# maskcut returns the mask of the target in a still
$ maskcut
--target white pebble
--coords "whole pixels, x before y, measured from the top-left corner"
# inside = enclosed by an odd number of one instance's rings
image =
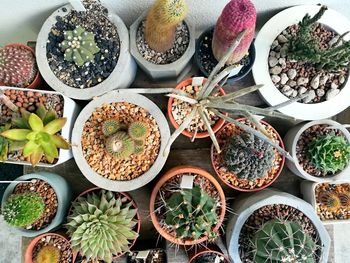
[[[277,75],[272,75],[271,78],[272,82],[276,84],[277,83],[281,80],[281,79],[282,78]]]
[[[270,72],[272,74],[277,75],[281,73],[282,69],[280,66],[276,66],[272,68],[271,67]]]
[[[289,79],[286,73],[282,73],[281,76],[280,80],[281,78],[281,84],[284,84],[282,85],[286,84]]]
[[[304,103],[308,103],[312,101],[316,96],[316,94],[314,90],[309,90],[307,94],[307,95],[303,100]]]
[[[283,44],[288,42],[288,40],[285,36],[281,34],[281,35],[278,36],[277,39],[279,43]]]
[[[313,89],[317,89],[319,87],[320,79],[320,75],[315,76],[312,80],[311,79],[310,85]]]
[[[290,79],[294,79],[296,77],[297,73],[298,72],[294,69],[289,69],[287,73],[287,74],[289,78]]]
[[[336,83],[332,82],[331,85],[331,89],[337,89],[338,87],[338,85]]]
[[[277,65],[278,63],[278,59],[275,57],[269,57],[269,58],[268,62],[270,67],[273,67]]]
[[[297,85],[299,86],[307,84],[309,81],[309,79],[308,78],[300,77],[297,79]]]
[[[333,98],[337,95],[339,94],[340,90],[338,89],[330,89],[332,90],[328,90],[328,92],[326,94],[326,100],[329,100]]]

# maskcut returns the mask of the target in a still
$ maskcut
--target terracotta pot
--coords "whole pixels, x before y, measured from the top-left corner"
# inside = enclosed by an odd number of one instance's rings
[[[203,237],[197,240],[188,240],[184,241],[175,237],[171,235],[162,228],[159,223],[155,211],[155,203],[158,192],[163,185],[171,178],[179,174],[186,174],[190,173],[197,174],[208,179],[215,187],[217,189],[222,205],[220,213],[218,222],[212,231],[218,232],[221,225],[224,219],[226,209],[226,205],[225,196],[223,191],[220,185],[216,179],[210,174],[206,171],[198,167],[190,166],[177,166],[165,173],[157,183],[153,189],[150,200],[150,213],[152,222],[157,231],[166,239],[171,242],[180,245],[194,245],[208,240],[208,237]]]
[[[34,89],[39,89],[42,85],[42,79],[39,72],[38,68],[37,67],[37,72],[33,80],[28,86],[27,86],[23,88]],[[11,44],[4,46],[6,47],[23,48],[29,51],[33,54],[33,55],[35,59],[35,54],[33,49],[30,47],[26,45],[19,43],[13,43],[15,44]],[[0,81],[0,86],[5,84],[1,82]]]
[[[188,251],[189,259],[189,263],[191,263],[198,257],[204,254],[208,253],[212,253],[224,258],[225,262],[226,263],[231,263],[230,259],[222,253],[221,249],[215,244],[213,243],[214,244],[209,244],[206,246],[197,246],[192,248]]]
[[[36,237],[37,238],[32,239],[27,248],[25,254],[25,263],[33,263],[32,258],[33,250],[35,246],[38,242],[42,238],[49,235],[51,236],[55,236],[63,238],[66,242],[70,244],[70,241],[64,236],[60,234],[54,233],[46,233],[41,235]],[[77,253],[72,250],[73,252],[73,257],[72,262],[74,262],[77,256]]]
[[[279,176],[282,172],[285,161],[285,157],[281,154],[281,158],[282,158],[279,169],[278,170],[275,174],[273,179],[268,183],[260,187],[257,187],[253,189],[248,189],[240,188],[231,184],[224,179],[220,172],[217,168],[214,163],[214,154],[215,148],[213,144],[212,143],[211,150],[211,160],[212,166],[214,169],[216,173],[221,180],[223,182],[232,189],[243,192],[254,192],[259,191],[267,187],[273,183]],[[272,131],[276,134],[277,137],[279,142],[279,146],[284,149],[284,144],[282,139],[279,134],[270,124],[266,122],[261,120],[260,122],[270,127]],[[228,123],[218,132],[220,132],[224,129],[229,125],[234,125],[230,123]],[[246,119],[244,118],[240,118],[236,120],[239,121],[243,121]]]
[[[175,98],[169,98],[168,103],[167,109],[169,118],[171,123],[175,128],[176,129],[180,126],[175,120],[172,113],[172,106],[174,99]],[[224,125],[225,121],[223,119],[219,119],[212,128],[213,132],[215,133],[220,130],[220,128]],[[175,89],[180,89],[185,86],[191,85],[192,81],[192,78],[180,82]],[[209,133],[207,131],[205,132],[198,132],[195,137],[196,138],[204,138],[209,137]],[[190,132],[186,129],[181,133],[189,138],[193,138],[194,133]],[[225,95],[225,92],[222,87],[218,88],[218,89],[221,95]],[[206,80],[205,78],[204,83]]]

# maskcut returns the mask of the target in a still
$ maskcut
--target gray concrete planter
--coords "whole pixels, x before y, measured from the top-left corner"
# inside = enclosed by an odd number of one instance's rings
[[[344,179],[345,178],[349,178],[348,174],[350,170],[350,161],[345,169],[335,174],[330,176],[318,177],[311,175],[304,171],[302,167],[297,160],[296,151],[296,146],[301,134],[307,129],[312,126],[320,124],[325,124],[331,126],[339,126],[339,129],[350,143],[350,134],[348,130],[341,126],[341,124],[335,121],[326,119],[324,120],[314,121],[308,122],[304,122],[297,125],[288,131],[284,138],[285,145],[286,149],[291,155],[296,162],[292,162],[286,158],[286,164],[289,169],[295,174],[302,178],[310,181],[319,182],[335,181]]]
[[[153,79],[157,80],[161,79],[170,78],[175,78],[184,70],[186,66],[190,61],[195,52],[195,30],[194,26],[190,24],[188,20],[184,20],[189,30],[190,38],[188,47],[184,54],[177,60],[169,64],[159,65],[150,62],[143,58],[139,51],[137,47],[136,40],[137,31],[139,27],[140,22],[143,21],[148,11],[145,11],[130,27],[130,51],[132,55],[135,59],[137,63],[144,72]]]
[[[252,194],[247,194],[235,200],[232,208],[235,213],[233,217],[229,219],[226,230],[226,239],[229,256],[233,262],[238,263],[242,262],[239,253],[239,235],[244,224],[251,214],[256,210],[266,205],[283,204],[296,208],[306,215],[312,222],[318,232],[320,240],[321,252],[319,263],[325,263],[328,261],[328,257],[331,241],[329,235],[320,220],[317,216],[312,206],[304,201],[290,194],[276,190],[268,189],[263,189],[262,191]]]
[[[32,179],[39,179],[45,181],[51,185],[55,192],[57,197],[58,203],[57,211],[55,216],[51,222],[48,226],[38,231],[32,230],[28,230],[20,228],[13,228],[15,232],[19,235],[29,237],[34,237],[56,229],[58,229],[65,219],[68,210],[71,204],[72,194],[70,187],[65,179],[59,175],[47,172],[38,172],[24,175],[19,177],[7,187],[4,193],[1,204],[2,209],[3,209],[5,202],[9,197],[12,193],[17,184],[16,180],[17,181],[29,181]]]
[[[164,149],[170,137],[170,129],[167,121],[164,115],[157,105],[147,98],[142,95],[121,90],[115,90],[93,100],[83,109],[78,117],[73,130],[72,140],[73,150],[73,155],[79,168],[85,177],[94,184],[104,189],[119,192],[131,191],[139,188],[145,185],[155,178],[161,170],[168,157],[163,155]],[[161,143],[157,159],[147,172],[132,180],[126,181],[122,181],[110,180],[95,172],[90,166],[83,155],[81,140],[81,137],[85,123],[96,109],[104,104],[108,104],[114,102],[126,102],[134,104],[146,109],[155,119],[159,128],[161,139]]]
[[[72,9],[72,5],[68,4],[56,10],[44,23],[38,35],[36,47],[36,54],[37,62],[40,72],[45,80],[49,85],[49,86],[58,91],[71,98],[83,100],[89,100],[96,96],[99,96],[109,91],[116,89],[129,87],[135,77],[137,66],[129,52],[129,36],[127,28],[121,19],[116,14],[110,13],[108,17],[116,26],[120,41],[120,52],[118,62],[114,69],[107,79],[94,87],[82,89],[71,87],[60,81],[51,70],[47,60],[46,46],[49,33],[52,27],[56,22],[56,17],[59,16],[63,17],[69,13]],[[63,7],[67,11],[62,11]]]

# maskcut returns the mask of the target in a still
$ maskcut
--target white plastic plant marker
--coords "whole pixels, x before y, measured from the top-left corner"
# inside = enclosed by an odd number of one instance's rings
[[[146,260],[150,252],[150,250],[146,250],[142,251],[139,251],[136,257],[136,259],[141,259]]]
[[[192,80],[192,86],[202,86],[204,79],[204,77],[193,77]]]
[[[76,11],[86,11],[86,10],[81,0],[69,0],[69,2]]]
[[[229,76],[228,74],[228,78],[232,77],[236,75],[240,72],[243,67],[243,65],[238,65],[237,67],[231,70]]]
[[[180,187],[180,188],[185,189],[192,189],[193,187],[194,176],[190,175],[183,175],[181,180]]]
[[[220,262],[222,258],[222,256],[221,258],[218,254],[218,256],[216,256],[214,263],[220,263]]]

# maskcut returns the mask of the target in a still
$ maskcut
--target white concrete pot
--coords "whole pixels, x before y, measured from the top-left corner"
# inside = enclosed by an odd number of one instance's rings
[[[286,96],[275,87],[270,77],[269,71],[268,60],[271,45],[275,38],[286,28],[301,21],[307,12],[312,16],[319,11],[320,6],[314,5],[302,5],[289,8],[284,10],[273,17],[262,27],[255,41],[256,52],[257,56],[252,70],[255,83],[265,85],[259,91],[263,98],[268,104],[273,106],[289,100]],[[319,103],[307,104],[296,102],[280,109],[281,113],[303,120],[315,120],[328,118],[337,114],[345,109],[350,105],[350,101],[344,98],[350,97],[350,83],[348,79],[344,86],[338,95],[327,101]],[[343,15],[329,8],[319,21],[321,23],[334,30],[340,35],[350,30],[350,21]],[[346,36],[345,39],[348,40],[350,36]]]
[[[157,80],[167,78],[175,78],[183,71],[186,66],[190,61],[195,52],[195,28],[188,20],[184,20],[188,28],[189,32],[189,44],[184,54],[177,60],[169,64],[159,65],[150,62],[145,59],[140,53],[137,46],[136,41],[137,32],[139,25],[144,19],[147,13],[147,10],[130,26],[130,51],[132,55],[135,59],[137,63],[144,72],[153,79]]]
[[[81,111],[74,125],[72,138],[73,150],[73,154],[76,162],[79,168],[85,177],[94,184],[101,188],[110,190],[111,191],[122,192],[135,190],[145,185],[155,178],[161,170],[168,157],[163,155],[164,149],[170,137],[170,129],[167,121],[164,115],[157,105],[147,98],[142,95],[121,90],[115,90],[93,100]],[[132,180],[126,181],[122,181],[110,180],[95,172],[90,166],[83,155],[81,140],[82,133],[86,122],[97,108],[105,104],[113,103],[114,102],[128,102],[139,106],[147,110],[156,120],[161,136],[161,143],[158,156],[154,163],[147,172]]]
[[[44,94],[55,94],[59,95],[63,97],[63,117],[67,117],[67,121],[61,132],[62,137],[69,141],[70,141],[72,133],[73,126],[80,110],[77,104],[71,99],[58,92],[52,91],[41,90],[37,90],[31,89],[30,91],[37,92]],[[67,161],[73,157],[71,149],[67,150],[63,149],[59,149],[59,155],[57,163],[52,164],[39,162],[36,166],[41,167],[53,167],[59,164],[63,163]],[[7,160],[3,163],[8,163],[31,166],[31,163],[26,161],[17,161]],[[28,89],[24,88],[10,87],[4,86],[0,86],[0,90],[4,91],[7,89],[23,91],[29,91]]]
[[[37,63],[41,74],[50,87],[58,91],[71,98],[83,100],[89,100],[96,96],[99,96],[114,89],[125,88],[129,87],[135,77],[137,66],[129,52],[129,36],[127,28],[118,15],[111,13],[109,13],[108,17],[112,23],[116,26],[120,41],[120,52],[117,64],[109,76],[109,77],[99,84],[90,88],[85,88],[83,89],[71,87],[65,84],[57,78],[50,68],[47,58],[46,46],[49,33],[53,25],[57,22],[55,17],[59,16],[63,17],[69,13],[72,9],[72,5],[68,4],[56,10],[44,23],[38,35],[36,47],[36,53]],[[67,11],[61,9],[66,7]]]
[[[313,121],[305,123],[305,122],[299,124],[290,129],[284,137],[284,141],[286,149],[291,155],[296,162],[292,162],[286,158],[286,164],[289,169],[295,174],[302,178],[310,181],[319,182],[335,181],[350,177],[349,170],[350,172],[350,161],[345,169],[331,176],[319,177],[311,175],[304,171],[302,167],[297,160],[296,151],[296,146],[301,134],[307,129],[312,126],[320,124],[325,124],[331,126],[339,126],[339,129],[350,143],[350,134],[348,130],[341,126],[338,122],[331,120],[326,119],[326,120]]]
[[[331,240],[328,233],[320,220],[315,213],[313,207],[305,201],[290,194],[276,190],[268,189],[264,189],[260,191],[252,194],[246,194],[234,201],[232,208],[235,213],[232,218],[229,219],[226,230],[226,241],[229,255],[232,261],[236,263],[242,262],[239,253],[239,236],[243,226],[252,213],[263,206],[277,204],[284,204],[295,208],[299,210],[309,218],[317,230],[320,239],[321,253],[319,263],[327,263]]]
[[[321,184],[320,182],[316,182],[304,181],[301,184],[301,192],[303,199],[312,205],[316,214],[317,214],[316,194],[315,191],[317,185]],[[335,219],[333,220],[321,220],[324,225],[334,224],[345,223],[350,223],[350,219]],[[346,183],[350,184],[350,181],[339,181],[335,183],[334,182],[330,182],[330,183],[335,184],[341,184]]]

